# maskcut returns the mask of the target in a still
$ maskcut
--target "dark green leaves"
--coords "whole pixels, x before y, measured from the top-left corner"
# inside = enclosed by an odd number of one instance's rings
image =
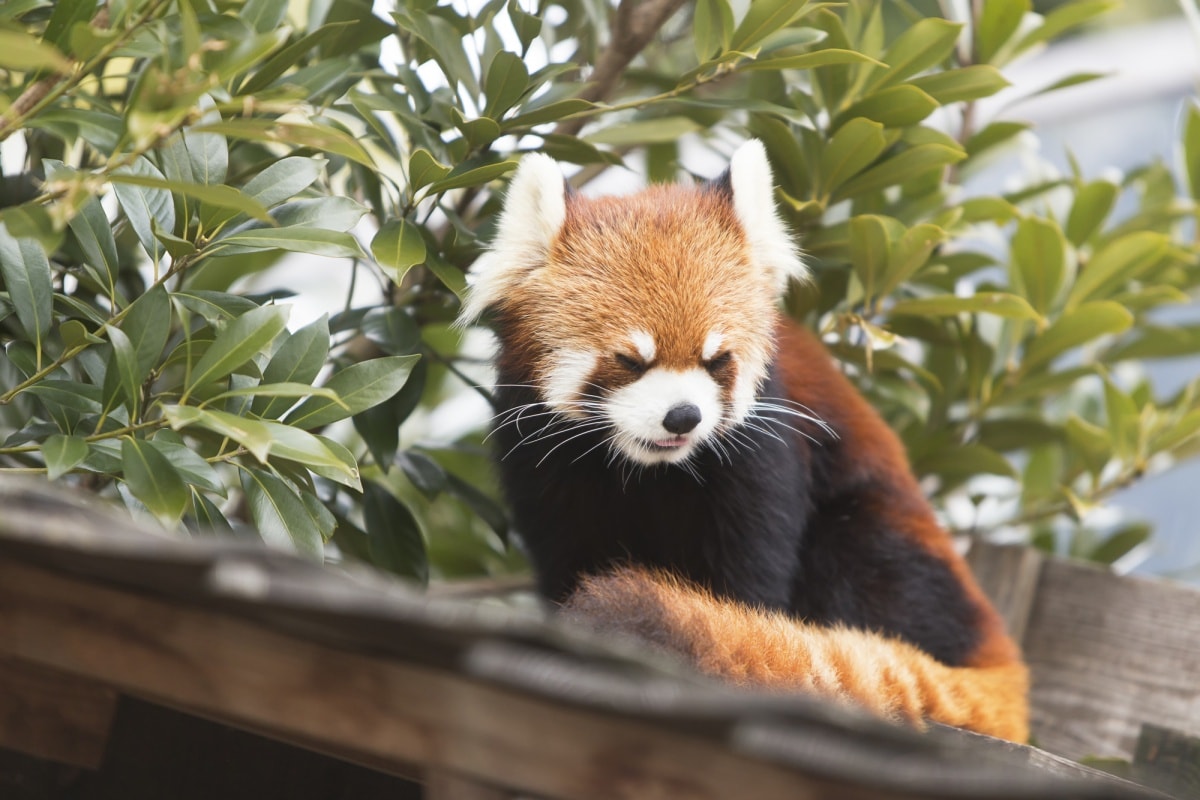
[[[192,370],[190,380],[186,386],[190,390],[207,383],[224,377],[245,363],[276,337],[285,327],[289,309],[285,306],[265,306],[246,313],[231,322],[221,331],[208,349]]]
[[[51,326],[52,298],[52,278],[49,263],[45,252],[37,241],[30,239],[16,239],[8,233],[4,226],[0,224],[0,273],[18,318],[28,337],[35,342],[40,352],[43,340]]]
[[[288,415],[286,423],[305,429],[317,428],[345,418],[378,404],[391,397],[403,386],[419,356],[392,356],[354,364],[335,374],[325,385],[341,399],[342,405],[325,398],[310,398]]]

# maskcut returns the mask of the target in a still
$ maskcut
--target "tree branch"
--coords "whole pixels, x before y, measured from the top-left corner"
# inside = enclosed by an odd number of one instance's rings
[[[684,4],[685,0],[621,0],[617,10],[610,41],[597,60],[588,85],[579,93],[578,98],[594,102],[602,102],[608,99],[616,88],[627,66],[649,43],[671,16]],[[586,121],[586,116],[563,120],[556,128],[555,133],[574,136],[581,130]]]

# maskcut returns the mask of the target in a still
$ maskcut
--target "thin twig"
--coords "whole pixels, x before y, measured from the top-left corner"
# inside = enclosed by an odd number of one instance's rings
[[[610,40],[607,46],[596,61],[588,85],[577,95],[581,99],[602,103],[611,96],[629,64],[640,54],[671,16],[684,4],[684,0],[622,0],[618,6]],[[555,133],[572,136],[578,134],[587,120],[585,116],[564,119],[556,128]]]

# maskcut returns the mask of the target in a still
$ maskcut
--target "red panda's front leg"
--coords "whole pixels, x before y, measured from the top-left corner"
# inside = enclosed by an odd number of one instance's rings
[[[759,610],[713,596],[668,574],[624,567],[604,575],[587,577],[564,607],[564,614],[602,632],[635,636],[691,662],[700,671],[739,684],[775,689],[807,691],[860,705],[886,718],[919,724],[931,720],[1015,741],[1028,738],[1026,696],[1028,685],[1027,669],[1019,661],[990,667],[949,667],[910,644],[872,632],[842,627],[822,627],[795,620],[782,613]]]

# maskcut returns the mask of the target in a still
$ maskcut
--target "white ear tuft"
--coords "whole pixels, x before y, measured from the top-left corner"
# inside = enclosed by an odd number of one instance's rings
[[[760,267],[774,273],[780,294],[787,289],[788,278],[807,279],[808,272],[785,225],[777,213],[774,195],[774,180],[764,147],[759,140],[749,140],[734,153],[730,163],[730,184],[732,189],[734,210],[748,237],[753,258]]]
[[[488,251],[475,262],[469,276],[470,288],[459,315],[458,324],[465,325],[477,319],[486,309],[499,301],[521,278],[544,264],[550,247],[565,221],[566,213],[565,181],[557,163],[547,155],[533,153],[523,157],[509,186],[503,210],[498,220],[496,235]]]

